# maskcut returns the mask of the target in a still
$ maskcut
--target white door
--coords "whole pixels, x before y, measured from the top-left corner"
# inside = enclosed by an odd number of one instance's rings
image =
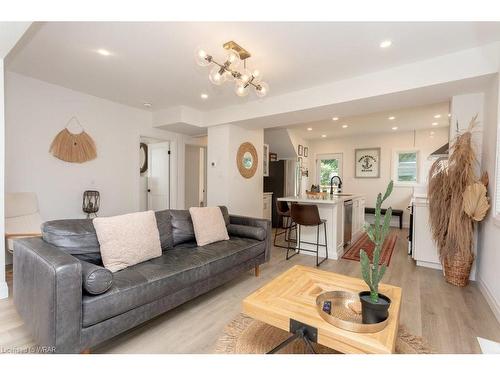
[[[334,153],[332,154],[319,154],[316,163],[316,182],[320,187],[320,191],[330,191],[330,181],[333,176],[338,176],[342,178],[342,153]]]
[[[153,211],[168,209],[170,206],[170,189],[169,185],[170,167],[170,153],[169,155],[170,146],[169,142],[148,144],[149,162],[150,160],[148,183],[148,210],[155,210]]]

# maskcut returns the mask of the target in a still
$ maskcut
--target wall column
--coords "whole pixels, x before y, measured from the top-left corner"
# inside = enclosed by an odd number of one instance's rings
[[[230,214],[234,214],[261,218],[263,214],[263,172],[262,165],[264,134],[263,129],[247,129],[243,127],[230,124],[225,124],[208,128],[208,143],[207,198],[209,206],[222,205],[227,206]],[[236,157],[239,146],[246,141],[252,143],[256,149],[258,157],[258,166],[255,175],[248,179],[241,176],[237,168]]]

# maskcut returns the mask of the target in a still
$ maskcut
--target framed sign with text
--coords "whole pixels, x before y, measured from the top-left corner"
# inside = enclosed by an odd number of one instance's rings
[[[381,148],[366,148],[364,149],[355,149],[355,178],[380,178],[380,158]]]

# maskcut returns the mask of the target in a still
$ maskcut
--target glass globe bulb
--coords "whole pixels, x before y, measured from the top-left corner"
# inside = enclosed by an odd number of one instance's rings
[[[213,84],[217,85],[221,85],[227,78],[225,74],[224,75],[225,72],[221,74],[220,72],[221,68],[217,66],[215,66],[211,71],[209,75],[209,79]]]
[[[242,86],[244,85],[236,84],[235,87],[235,92],[238,96],[243,97],[247,95],[248,95],[248,87]]]
[[[231,49],[232,50],[229,50],[226,57],[226,61],[230,63],[230,67],[233,69],[234,69],[238,67],[241,61],[241,60],[238,53],[235,51]]]
[[[208,66],[210,63],[210,57],[207,52],[204,49],[198,48],[195,54],[195,59],[196,63],[200,66]]]
[[[262,81],[262,74],[260,70],[256,69],[254,71],[253,69],[252,75],[254,78],[252,82],[256,84]]]
[[[266,96],[268,94],[269,90],[269,86],[268,84],[264,82],[260,82],[258,85],[258,88],[256,88],[256,95],[261,98]]]
[[[225,78],[225,80],[230,82],[235,80],[235,79],[231,71],[227,70],[224,72]]]
[[[244,69],[244,70],[240,72],[240,76],[237,80],[237,83],[243,86],[247,85],[247,84],[250,80],[252,76],[252,74],[248,69]]]

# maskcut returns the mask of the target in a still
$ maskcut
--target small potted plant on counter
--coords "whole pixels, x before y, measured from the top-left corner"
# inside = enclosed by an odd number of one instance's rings
[[[393,186],[393,180],[388,185],[384,195],[378,193],[375,210],[375,222],[373,226],[367,224],[365,228],[368,236],[375,246],[373,253],[373,262],[371,262],[367,254],[364,250],[360,249],[360,260],[362,277],[370,290],[361,292],[359,294],[362,310],[362,322],[365,324],[372,324],[384,321],[388,316],[388,311],[391,301],[388,297],[378,292],[378,286],[386,271],[386,264],[379,265],[380,257],[384,241],[389,231],[392,212],[391,206],[386,211],[385,215],[382,219],[381,211],[381,207],[384,201],[389,197],[392,192]]]

